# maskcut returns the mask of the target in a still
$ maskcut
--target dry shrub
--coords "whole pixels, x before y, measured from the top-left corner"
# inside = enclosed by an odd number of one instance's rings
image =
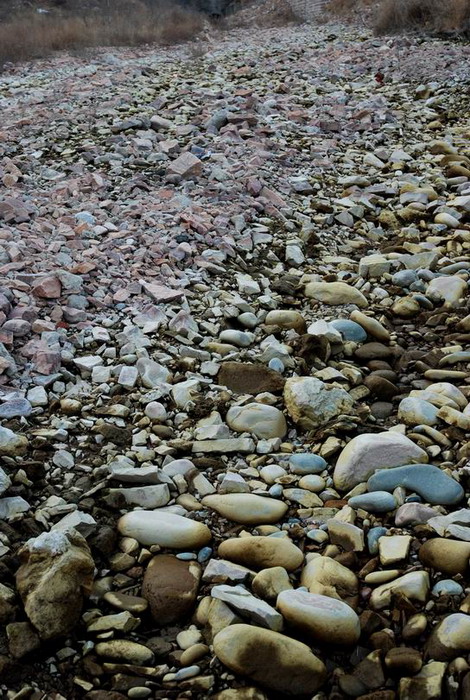
[[[204,23],[202,16],[192,10],[172,5],[147,5],[139,1],[129,2],[120,0],[90,10],[86,13],[76,14],[65,12],[41,14],[31,10],[21,12],[0,24],[0,66],[6,62],[26,60],[46,56],[57,51],[78,51],[83,49],[103,46],[133,46],[150,43],[165,45],[178,43],[194,38],[202,30]]]
[[[223,18],[219,25],[222,29],[243,28],[267,28],[287,26],[291,24],[299,24],[303,21],[295,12],[286,0],[263,0],[259,1],[254,1],[240,2],[236,11],[232,14]]]
[[[470,30],[470,5],[469,0],[383,0],[379,7],[374,31],[378,34],[391,34],[412,31],[418,31],[454,33],[464,33]]]

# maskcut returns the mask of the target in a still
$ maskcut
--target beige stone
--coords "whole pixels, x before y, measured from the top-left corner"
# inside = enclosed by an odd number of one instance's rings
[[[358,580],[355,574],[343,565],[331,558],[319,555],[314,555],[303,569],[301,576],[301,585],[306,586],[310,592],[329,596],[339,600],[350,599],[356,599],[358,588]]]
[[[135,538],[140,544],[149,545],[158,545],[173,549],[193,549],[203,547],[211,541],[211,532],[206,525],[182,516],[167,512],[138,510],[128,513],[120,518],[118,522],[118,530],[123,535]]]
[[[326,670],[322,661],[316,657],[306,645],[282,634],[249,625],[241,624],[225,628],[214,638],[214,651],[219,660],[233,672],[240,674],[268,689],[290,695],[314,694],[323,683],[326,677]]]
[[[340,645],[352,645],[358,641],[361,631],[359,619],[357,615],[350,606],[343,602],[327,596],[310,593],[302,590],[292,590],[279,593],[276,606],[287,622],[310,638],[314,643]]]
[[[79,619],[84,599],[91,592],[94,573],[94,561],[85,539],[75,531],[66,534],[55,532],[48,532],[28,541],[19,552],[19,556],[21,564],[16,575],[16,587],[23,601],[26,614],[42,639],[50,639],[64,635],[71,631]]]
[[[452,576],[467,573],[470,557],[470,542],[440,538],[435,538],[426,541],[421,546],[419,550],[419,559],[424,566],[432,568]]]
[[[253,494],[242,493],[238,494],[214,495],[207,496],[202,499],[202,505],[211,508],[217,512],[223,517],[233,522],[250,525],[275,523],[283,517],[287,510],[287,505],[281,501]]]
[[[385,566],[394,564],[407,558],[411,543],[412,537],[409,535],[393,535],[380,537],[378,541],[379,553],[381,564]]]
[[[252,569],[258,570],[270,567],[282,567],[289,571],[294,571],[302,564],[304,557],[302,552],[289,538],[254,536],[252,537],[232,538],[221,543],[218,550],[219,556]]]
[[[306,297],[314,299],[328,305],[335,305],[354,304],[360,307],[364,308],[368,306],[368,301],[360,291],[353,287],[343,282],[311,282],[305,285],[304,293]]]
[[[256,595],[265,600],[271,601],[276,599],[279,594],[283,591],[292,589],[287,570],[279,566],[270,568],[261,570],[254,578],[252,582],[252,590]]]
[[[426,571],[412,571],[398,578],[375,589],[371,594],[370,603],[371,608],[378,610],[382,609],[390,605],[393,594],[400,593],[406,596],[409,600],[423,603],[426,601],[430,586],[429,575]]]

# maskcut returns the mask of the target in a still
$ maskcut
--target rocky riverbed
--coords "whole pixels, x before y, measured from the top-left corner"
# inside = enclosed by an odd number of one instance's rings
[[[470,694],[470,518],[469,497],[470,361],[470,145],[469,45],[404,38],[373,38],[364,30],[330,25],[237,30],[180,48],[101,51],[88,58],[68,56],[8,69],[0,78],[1,137],[0,266],[0,495],[0,684],[4,698],[118,700],[125,698],[260,700],[290,696],[337,700],[458,700]]]

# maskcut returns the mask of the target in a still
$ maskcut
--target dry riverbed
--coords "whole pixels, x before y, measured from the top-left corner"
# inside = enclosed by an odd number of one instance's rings
[[[201,43],[169,49],[117,49],[11,67],[0,76],[1,141],[0,258],[0,686],[5,698],[116,700],[127,698],[257,700],[295,696],[320,699],[427,700],[466,698],[470,690],[470,517],[469,498],[470,362],[470,192],[469,45],[404,38],[374,38],[362,30],[329,24],[227,32]]]

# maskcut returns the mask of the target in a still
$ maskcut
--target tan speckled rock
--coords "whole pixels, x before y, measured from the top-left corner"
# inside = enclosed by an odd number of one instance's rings
[[[294,571],[302,564],[304,557],[302,551],[287,538],[254,536],[250,537],[233,538],[225,541],[219,546],[218,553],[221,557],[255,570],[279,566],[284,568],[288,571]]]
[[[282,591],[278,597],[276,607],[282,614],[287,623],[300,630],[315,643],[341,645],[352,645],[358,641],[361,631],[359,619],[351,607],[342,601],[323,595],[314,594],[301,590]]]
[[[424,566],[432,568],[452,576],[459,574],[464,574],[468,571],[468,567],[470,558],[470,542],[440,538],[438,537],[427,541],[422,544],[419,550],[419,559]]]
[[[216,511],[223,517],[233,522],[250,525],[275,523],[283,517],[287,510],[287,505],[281,501],[253,494],[242,493],[236,494],[216,495],[209,495],[202,499],[202,506],[211,508]]]
[[[264,687],[274,691],[290,695],[313,695],[323,683],[326,677],[326,670],[323,662],[315,656],[307,646],[291,638],[279,633],[245,624],[238,624],[223,629],[214,639],[214,651],[219,660],[233,672],[247,677]]]

